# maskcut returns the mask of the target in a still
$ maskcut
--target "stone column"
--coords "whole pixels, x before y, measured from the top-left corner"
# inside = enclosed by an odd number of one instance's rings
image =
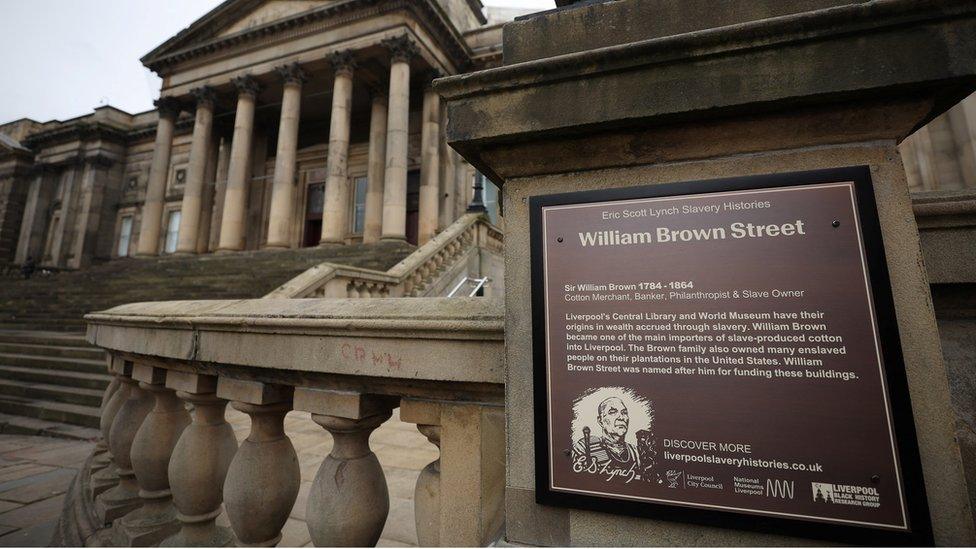
[[[176,396],[174,391],[165,386],[167,370],[138,363],[133,369],[133,378],[140,381],[139,387],[154,396],[154,405],[136,434],[131,447],[131,460],[138,483],[142,506],[121,519],[115,539],[124,546],[150,546],[155,545],[180,530],[172,500],[168,472],[168,465],[175,446],[185,428],[190,422],[190,417],[183,404]]]
[[[439,75],[435,72],[428,76],[429,80],[423,94],[421,157],[418,234],[418,245],[423,245],[437,233],[439,219],[438,210],[439,205],[440,171],[440,97],[431,87],[431,81]]]
[[[294,447],[284,431],[283,419],[292,407],[292,387],[239,380],[221,377],[218,382],[217,397],[232,401],[235,408],[251,417],[251,431],[230,463],[224,486],[224,499],[226,512],[237,539],[242,545],[261,546],[274,546],[281,538],[281,531],[296,500],[300,485],[300,468]]]
[[[218,137],[212,136],[205,174],[205,184],[201,202],[201,210],[197,243],[196,253],[206,253],[212,250],[210,246],[216,183],[216,178],[220,141]]]
[[[259,87],[256,81],[247,75],[233,79],[239,91],[231,149],[228,179],[224,194],[223,211],[219,243],[217,251],[240,251],[244,248],[247,199],[250,185],[248,178],[253,136],[255,103]]]
[[[226,186],[229,172],[231,143],[227,137],[221,137],[217,149],[217,162],[214,189],[214,200],[211,224],[211,231],[208,250],[215,251],[219,245],[220,232],[223,215],[223,207],[225,196]]]
[[[470,165],[459,155],[455,153],[455,170],[456,176],[455,183],[456,187],[455,206],[456,211],[459,217],[466,212],[472,192],[473,180],[473,174]]]
[[[355,62],[352,53],[348,51],[332,53],[331,62],[335,72],[333,90],[325,192],[323,214],[323,228],[320,244],[343,244],[348,228],[348,217],[350,186],[347,169],[350,127],[351,121],[352,81]]]
[[[175,547],[217,547],[230,545],[234,538],[228,529],[218,526],[214,523],[222,509],[224,483],[229,467],[238,447],[233,430],[225,420],[226,400],[216,397],[217,377],[177,371],[169,371],[165,386],[178,391],[179,398],[194,406],[193,422],[186,428],[176,445],[169,463],[168,473],[177,517],[182,524],[181,531],[165,541],[164,545]]]
[[[138,381],[131,378],[132,364],[126,362],[120,380],[126,387],[119,391],[126,391],[126,399],[119,409],[110,428],[109,447],[118,471],[119,481],[118,485],[98,496],[96,500],[96,512],[98,520],[104,524],[110,523],[136,509],[142,505],[131,456],[131,450],[135,436],[154,404],[152,397],[138,386]]]
[[[270,210],[267,242],[265,246],[269,248],[290,248],[294,209],[296,161],[300,115],[302,86],[307,77],[305,71],[297,64],[281,66],[277,70],[284,80],[284,84]]]
[[[410,81],[410,59],[417,53],[417,48],[407,36],[401,36],[383,41],[391,53],[385,168],[382,227],[382,239],[393,240],[406,240],[407,160],[408,150],[409,91]]]
[[[161,98],[155,102],[159,113],[159,118],[145,201],[142,211],[140,232],[136,256],[144,256],[158,255],[159,242],[166,186],[169,174],[171,152],[176,119],[180,111],[179,103],[173,98]]]
[[[387,98],[384,92],[373,91],[370,120],[367,178],[367,191],[366,198],[363,243],[373,243],[379,241],[382,231],[382,223],[387,125]]]
[[[440,449],[440,457],[425,468],[418,478],[415,493],[415,518],[419,545],[424,546],[484,546],[497,539],[503,526],[505,471],[505,427],[504,410],[501,405],[438,402],[402,399],[400,413],[401,421],[418,424],[418,429]]]
[[[332,451],[321,464],[310,489],[306,513],[306,520],[313,543],[318,547],[349,546],[368,547],[376,544],[384,527],[389,509],[389,494],[384,473],[374,453],[370,450],[368,442],[370,434],[391,416],[392,409],[397,404],[396,400],[384,396],[305,388],[297,388],[295,394],[295,409],[311,412],[313,420],[330,432],[334,441]]]
[[[445,131],[447,124],[446,105],[441,101],[441,122],[440,126],[441,132],[439,139],[440,147],[440,158],[441,168],[439,198],[440,204],[438,229],[443,230],[452,224],[458,215],[455,211],[455,194],[456,190],[455,177],[455,153],[447,144]]]
[[[210,156],[215,95],[212,88],[204,86],[191,91],[196,99],[195,119],[188,167],[181,208],[181,214],[176,253],[190,254],[196,253],[204,190],[207,164]]]

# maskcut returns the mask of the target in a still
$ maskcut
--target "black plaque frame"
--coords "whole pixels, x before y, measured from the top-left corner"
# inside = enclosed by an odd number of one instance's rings
[[[536,500],[540,504],[659,519],[864,545],[893,546],[932,546],[934,542],[908,386],[870,169],[866,165],[820,170],[728,178],[534,196],[529,198],[531,257]],[[774,517],[731,511],[709,510],[683,506],[568,493],[550,489],[549,466],[550,459],[548,422],[545,411],[548,403],[545,309],[542,210],[548,206],[794,186],[852,181],[854,185],[857,215],[860,222],[881,347],[896,444],[901,468],[907,517],[911,530],[906,532],[809,520]]]

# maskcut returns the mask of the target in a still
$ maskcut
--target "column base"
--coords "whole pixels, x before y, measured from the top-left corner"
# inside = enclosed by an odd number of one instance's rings
[[[407,240],[406,236],[390,236],[384,235],[378,240],[381,242],[404,242]]]
[[[177,251],[168,255],[179,257],[185,257],[198,255],[196,251],[183,251],[177,250]]]
[[[213,253],[217,255],[223,255],[235,253],[242,251],[244,251],[240,249],[220,248],[217,248]]]
[[[127,485],[130,483],[135,484],[134,479],[128,482],[122,479],[118,485],[102,494],[96,499],[96,514],[99,521],[103,524],[109,524],[137,509],[142,506],[142,500],[138,495],[138,489],[132,489]]]
[[[115,524],[113,528],[113,538],[119,546],[151,546],[156,545],[179,531],[181,526],[176,517],[176,511],[173,505],[169,489],[157,492],[147,492],[141,489],[139,493],[143,501],[143,505],[138,509],[128,514]]]
[[[220,514],[219,508],[217,513],[210,514],[204,522],[188,522],[185,517],[181,517],[182,523],[182,530],[164,540],[159,546],[164,547],[230,547],[236,545],[236,540],[231,530],[214,524],[215,517]]]
[[[91,464],[90,471],[94,474],[108,467],[111,463],[111,457],[107,450],[103,450],[94,452]]]
[[[346,245],[344,240],[339,240],[337,241],[320,241],[317,247],[333,247]]]
[[[117,485],[119,481],[117,466],[113,463],[109,463],[106,467],[91,475],[90,483],[93,497],[96,497]]]
[[[157,253],[154,253],[136,252],[133,257],[136,258],[152,258],[157,257],[161,254]]]
[[[290,249],[291,246],[284,244],[270,243],[266,243],[260,248],[263,250],[283,250]]]

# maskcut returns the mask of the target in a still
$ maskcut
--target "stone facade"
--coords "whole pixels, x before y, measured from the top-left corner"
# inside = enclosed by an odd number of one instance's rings
[[[0,125],[0,264],[22,264],[29,258],[44,268],[76,269],[96,260],[127,256],[285,248],[402,238],[420,245],[465,213],[476,172],[443,141],[444,112],[437,95],[428,90],[431,79],[500,64],[501,22],[487,19],[479,0],[365,1],[229,0],[145,56],[141,61],[164,79],[156,110],[132,115],[107,105],[76,119],[40,123],[26,119]]]

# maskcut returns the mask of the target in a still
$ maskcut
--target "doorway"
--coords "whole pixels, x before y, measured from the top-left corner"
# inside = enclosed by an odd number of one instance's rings
[[[325,183],[316,183],[308,186],[305,213],[302,247],[313,247],[318,245],[321,238],[324,201],[324,195]]]
[[[406,219],[406,239],[410,244],[417,245],[418,241],[419,227],[419,204],[420,170],[410,170],[407,175]]]

